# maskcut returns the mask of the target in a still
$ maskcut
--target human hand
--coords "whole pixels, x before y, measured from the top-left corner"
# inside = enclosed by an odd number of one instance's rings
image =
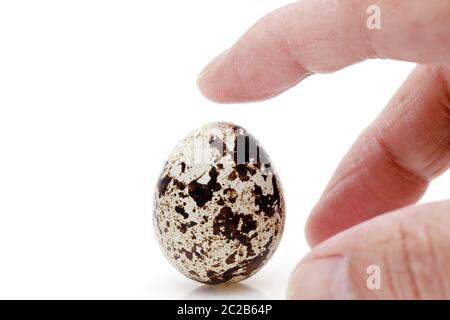
[[[276,10],[259,21],[231,48],[212,61],[199,76],[198,83],[201,92],[211,100],[224,103],[256,101],[276,96],[311,74],[333,72],[366,59],[387,58],[420,63],[377,119],[364,131],[342,161],[318,203],[311,213],[306,229],[308,241],[313,248],[310,254],[301,261],[293,273],[289,284],[288,297],[296,299],[369,299],[378,298],[385,299],[450,298],[450,201],[412,207],[425,192],[430,181],[450,167],[450,2],[446,0],[405,0],[377,1],[381,12],[382,29],[372,31],[366,27],[367,9],[372,3],[367,0],[303,0]],[[382,273],[380,290],[368,290],[366,283],[367,277],[366,268],[371,265],[377,265]]]

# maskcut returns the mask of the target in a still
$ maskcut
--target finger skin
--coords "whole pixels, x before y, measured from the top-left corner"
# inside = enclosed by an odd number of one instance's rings
[[[377,217],[340,233],[317,246],[309,255],[302,260],[292,274],[289,286],[288,297],[292,299],[450,299],[450,293],[450,221],[450,201],[412,207],[407,207],[392,213]],[[370,266],[379,267],[380,287],[368,287],[367,282],[370,275],[367,271]]]
[[[312,211],[306,226],[307,240],[313,246],[342,230],[375,216],[414,203],[419,200],[426,190],[430,181],[450,167],[450,68],[418,66],[381,114],[362,134],[342,161],[318,203]]]
[[[198,78],[198,84],[201,92],[211,100],[224,103],[257,101],[275,96],[291,87],[311,74],[332,72],[369,58],[389,58],[436,65],[450,66],[450,55],[448,51],[450,44],[450,2],[446,0],[425,1],[421,0],[384,0],[376,2],[381,11],[381,29],[367,29],[367,8],[375,2],[370,0],[303,0],[274,11],[260,20],[238,40],[236,44],[207,66]]]

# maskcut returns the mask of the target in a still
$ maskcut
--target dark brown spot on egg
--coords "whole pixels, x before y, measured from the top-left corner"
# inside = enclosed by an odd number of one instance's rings
[[[212,192],[210,188],[206,185],[199,183],[195,180],[188,184],[189,189],[188,193],[191,198],[196,202],[199,207],[203,207],[206,203],[212,199]]]
[[[224,282],[221,276],[215,272],[211,270],[208,270],[206,273],[207,277],[209,278],[209,282],[207,283],[214,285],[219,284]]]
[[[247,170],[251,176],[253,176],[257,173],[258,167],[255,165],[251,163],[247,165]]]
[[[157,186],[160,196],[165,194],[166,191],[168,186],[172,179],[170,176],[166,175],[158,182],[158,186]]]
[[[197,181],[197,179],[188,184],[188,193],[191,198],[196,202],[199,207],[202,207],[213,198],[213,193],[221,189],[221,185],[217,181],[218,173],[217,169],[213,166],[209,171],[210,181],[206,184],[202,184]]]
[[[235,240],[239,242],[247,248],[247,253],[249,256],[254,255],[254,253],[251,242],[252,237],[249,236],[249,233],[257,228],[257,222],[253,219],[251,215],[245,215],[237,214],[232,211],[230,207],[226,206],[220,209],[219,214],[215,217],[213,225],[213,235],[220,235],[224,236],[227,240]]]
[[[177,206],[176,205],[175,210],[178,214],[182,215],[184,219],[186,219],[190,216],[185,212],[185,209],[183,207]]]
[[[234,181],[237,177],[238,175],[236,171],[234,170],[229,174],[228,179],[230,181]]]
[[[186,184],[176,179],[173,180],[175,186],[176,185],[180,190],[184,190],[186,186]]]
[[[185,253],[186,257],[190,260],[192,260],[193,254],[192,256],[192,252],[185,251]]]
[[[270,253],[270,247],[273,241],[273,237],[271,237],[265,245],[262,253],[252,259],[246,260],[220,274],[212,271],[207,273],[207,275],[210,281],[207,283],[214,284],[220,284],[228,281],[236,277],[242,276],[247,277],[251,275],[263,265],[265,264]]]
[[[231,264],[235,263],[235,258],[237,251],[236,251],[232,253],[225,261],[227,264]]]
[[[198,245],[194,244],[190,251],[186,250],[185,248],[181,248],[179,251],[185,255],[188,260],[192,260],[194,255],[199,259],[203,259],[201,255],[197,252],[197,246]]]
[[[245,275],[249,275],[259,268],[265,263],[267,258],[271,251],[269,250],[271,243],[272,245],[273,237],[271,237],[268,241],[264,246],[264,250],[261,254],[254,258],[244,262],[245,270]]]
[[[188,228],[190,228],[196,225],[197,225],[197,223],[192,221],[188,223],[180,223],[180,225],[179,229],[182,233],[186,233]]]
[[[244,181],[249,181],[250,177],[246,174],[248,173],[247,166],[246,164],[238,164],[235,169],[238,174],[238,176],[240,180],[246,182]]]
[[[280,196],[277,182],[275,176],[272,176],[272,180],[273,194],[264,195],[261,186],[255,185],[253,192],[255,200],[255,205],[259,206],[259,212],[263,212],[267,217],[271,218],[277,212],[281,213],[280,206]]]
[[[251,219],[243,219],[244,221],[241,227],[242,232],[246,234],[250,233],[251,231],[256,230],[257,226],[257,222],[255,220]],[[246,216],[244,217],[248,217],[250,216]]]
[[[193,270],[189,270],[189,272],[190,274],[198,277],[199,276],[197,272]]]

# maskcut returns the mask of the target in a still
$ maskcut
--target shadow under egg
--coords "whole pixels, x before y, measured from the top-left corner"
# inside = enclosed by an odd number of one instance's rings
[[[230,299],[228,300],[236,299],[263,300],[268,298],[265,295],[256,289],[248,285],[239,283],[231,283],[229,284],[225,284],[210,286],[212,285],[201,285],[190,292],[185,296],[185,299],[192,300],[205,300]]]

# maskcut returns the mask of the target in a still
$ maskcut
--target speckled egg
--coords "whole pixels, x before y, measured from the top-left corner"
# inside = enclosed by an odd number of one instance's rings
[[[209,284],[216,284],[241,281],[255,274],[271,257],[279,244],[284,228],[285,212],[284,197],[279,179],[267,154],[254,137],[241,127],[228,123],[212,123],[194,131],[178,144],[164,166],[157,185],[154,200],[154,222],[155,234],[166,257],[182,274],[194,280]]]

